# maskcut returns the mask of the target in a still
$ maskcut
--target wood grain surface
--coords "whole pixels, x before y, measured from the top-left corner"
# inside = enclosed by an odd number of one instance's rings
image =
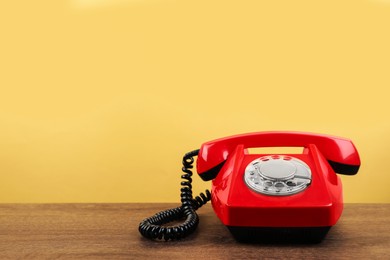
[[[200,218],[200,225],[196,232],[184,240],[172,242],[158,242],[150,241],[140,236],[138,232],[138,225],[141,220],[161,210],[176,206],[172,204],[0,204],[0,259],[17,259],[21,258],[36,259],[71,258],[94,259],[139,259],[143,258],[160,259],[204,259],[288,258],[299,259],[315,258],[320,259],[390,259],[390,204],[346,204],[342,216],[337,225],[332,228],[322,243],[313,245],[244,244],[236,242],[214,214],[210,205],[206,205],[198,211]]]

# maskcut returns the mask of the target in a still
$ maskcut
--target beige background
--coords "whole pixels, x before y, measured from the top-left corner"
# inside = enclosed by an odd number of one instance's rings
[[[209,140],[239,133],[269,130],[295,130],[324,133],[351,138],[361,153],[362,165],[359,175],[343,178],[345,202],[390,202],[390,151],[389,91],[390,83],[390,1],[167,1],[116,0],[30,1],[0,1],[0,202],[179,202],[180,163],[182,155]],[[200,191],[211,185],[195,178],[195,191]]]

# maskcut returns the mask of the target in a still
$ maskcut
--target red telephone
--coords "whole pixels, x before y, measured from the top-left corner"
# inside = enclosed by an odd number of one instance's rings
[[[341,215],[343,207],[341,179],[334,172],[349,175],[357,174],[360,164],[359,155],[351,140],[324,135],[295,132],[259,132],[228,137],[204,143],[200,148],[185,155],[183,159],[183,179],[181,193],[182,206],[161,212],[140,222],[139,230],[146,238],[171,240],[183,238],[193,232],[198,224],[199,218],[195,211],[211,199],[214,212],[238,241],[293,242],[319,242],[324,238],[331,226],[335,225]],[[192,163],[198,154],[197,171],[203,180],[212,180],[212,194],[207,189],[206,194],[202,193],[194,199],[192,195],[191,176]],[[247,149],[256,147],[304,147],[302,154],[249,154]],[[178,219],[185,219],[183,223],[175,226],[166,226],[165,224]]]

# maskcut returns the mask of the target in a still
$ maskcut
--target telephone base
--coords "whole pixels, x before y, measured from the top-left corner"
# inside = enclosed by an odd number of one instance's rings
[[[320,243],[324,238],[330,229],[330,226],[320,227],[247,227],[227,226],[227,227],[237,241],[245,243],[265,243],[267,244],[272,243],[281,244],[279,243],[307,244]]]

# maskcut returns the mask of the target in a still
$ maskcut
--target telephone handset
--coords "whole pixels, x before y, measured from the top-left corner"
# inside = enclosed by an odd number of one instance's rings
[[[140,233],[147,238],[171,240],[180,239],[192,233],[198,225],[199,220],[196,210],[210,200],[217,216],[238,241],[264,241],[319,242],[324,238],[331,226],[335,225],[341,215],[343,207],[341,179],[334,173],[350,175],[356,174],[360,166],[359,154],[351,141],[347,139],[325,135],[297,132],[258,132],[223,138],[204,143],[200,149],[187,153],[183,158],[183,169],[181,195],[182,206],[161,212],[142,221],[139,227]],[[193,156],[197,156],[197,172],[204,181],[212,180],[212,194],[208,190],[193,199],[191,187]],[[256,147],[304,147],[302,154],[249,154],[247,149]],[[174,226],[165,226],[168,222],[184,219],[184,223]]]

